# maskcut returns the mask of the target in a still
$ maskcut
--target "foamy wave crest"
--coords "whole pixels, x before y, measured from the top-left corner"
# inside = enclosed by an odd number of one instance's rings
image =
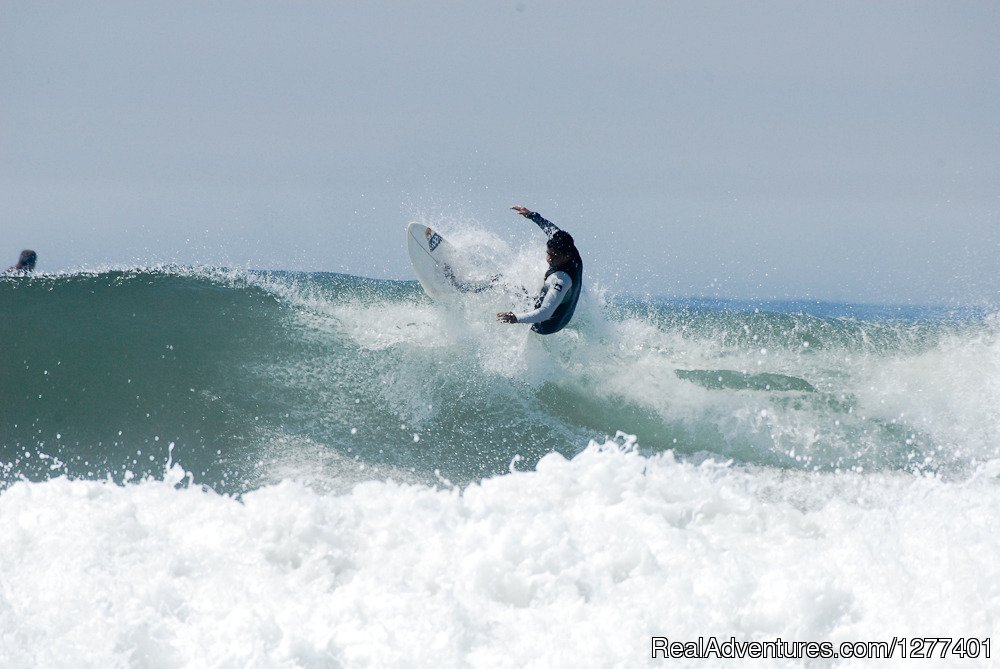
[[[1000,631],[1000,536],[992,525],[1000,498],[996,461],[958,484],[930,476],[813,473],[678,462],[670,452],[643,458],[630,437],[592,444],[570,460],[551,453],[532,471],[515,471],[460,488],[371,481],[336,495],[288,481],[232,498],[192,484],[176,466],[163,478],[124,485],[68,479],[15,483],[0,494],[0,637],[0,666],[301,666],[402,667],[636,666],[648,662],[651,636],[690,639],[710,635],[743,640],[858,640],[899,636],[997,636]]]

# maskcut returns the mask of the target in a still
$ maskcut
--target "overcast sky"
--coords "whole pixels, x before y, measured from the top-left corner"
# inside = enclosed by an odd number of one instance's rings
[[[23,247],[39,251],[39,269],[50,271],[163,262],[343,272],[385,278],[413,278],[404,249],[404,226],[413,219],[489,230],[516,246],[542,236],[507,207],[524,203],[575,234],[591,279],[612,290],[680,296],[785,297],[884,302],[1000,303],[1000,2],[680,2],[575,0],[286,2],[139,1],[82,3],[0,0],[0,265],[12,264]]]

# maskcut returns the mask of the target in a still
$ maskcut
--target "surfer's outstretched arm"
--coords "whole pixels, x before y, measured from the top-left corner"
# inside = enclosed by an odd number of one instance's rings
[[[547,236],[551,238],[554,234],[560,230],[556,225],[546,219],[536,212],[530,210],[523,206],[515,205],[510,208],[538,225]]]

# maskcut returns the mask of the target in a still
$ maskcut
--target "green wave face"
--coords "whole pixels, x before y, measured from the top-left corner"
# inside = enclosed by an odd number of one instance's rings
[[[91,479],[161,476],[167,462],[179,462],[204,484],[237,493],[289,475],[342,483],[374,476],[406,480],[463,482],[532,465],[551,450],[568,455],[619,431],[637,435],[644,452],[672,450],[681,458],[717,457],[751,465],[807,470],[886,469],[960,473],[997,453],[1000,351],[995,318],[931,319],[880,313],[863,317],[598,299],[586,292],[571,328],[547,338],[492,320],[507,296],[476,293],[449,304],[430,302],[415,283],[379,281],[341,275],[165,269],[50,276],[0,281],[0,474],[4,486],[21,477],[42,479],[61,474]]]

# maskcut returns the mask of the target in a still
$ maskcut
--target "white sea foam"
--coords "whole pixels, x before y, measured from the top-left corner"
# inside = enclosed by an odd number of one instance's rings
[[[461,490],[371,480],[338,495],[288,481],[251,492],[239,500],[181,483],[183,472],[175,466],[164,480],[121,485],[61,478],[39,483],[19,482],[0,493],[0,666],[303,666],[400,667],[641,666],[649,662],[652,635],[684,641],[710,635],[747,640],[825,641],[886,640],[894,636],[1000,637],[999,462],[990,463],[962,483],[904,474],[822,474],[678,462],[668,453],[649,458],[611,442],[591,445],[573,460],[550,454],[534,470],[491,478]]]

